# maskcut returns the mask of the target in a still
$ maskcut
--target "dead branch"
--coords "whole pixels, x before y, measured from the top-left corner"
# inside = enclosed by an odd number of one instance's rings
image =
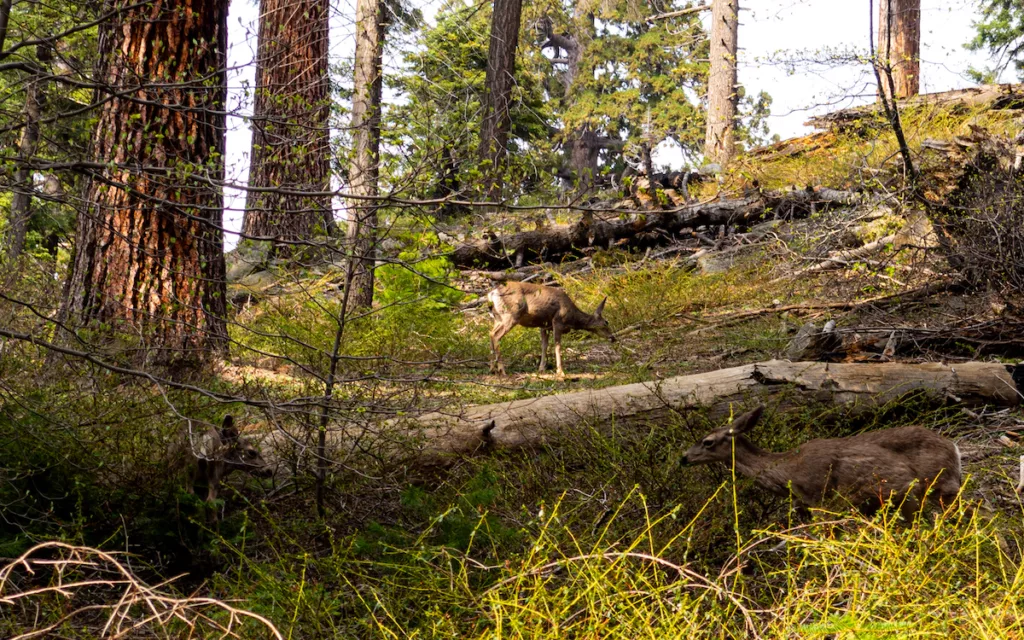
[[[14,620],[19,607],[23,613],[24,631],[11,640],[51,637],[62,628],[72,627],[79,631],[91,628],[96,637],[124,637],[137,633],[173,637],[170,626],[180,624],[190,629],[189,637],[206,637],[237,638],[248,637],[253,622],[279,640],[284,638],[270,621],[260,615],[211,598],[177,596],[166,590],[166,583],[155,587],[147,585],[113,554],[94,549],[57,542],[47,542],[35,546],[0,568],[0,606],[8,607],[9,620]],[[59,599],[61,615],[58,619],[39,618],[39,612],[49,610],[40,602],[50,598]],[[63,604],[79,600],[87,602],[73,609]]]
[[[950,287],[952,283],[946,282],[935,282],[916,289],[904,292],[879,296],[859,301],[851,301],[824,303],[806,303],[762,308],[730,314],[719,321],[691,331],[686,335],[695,335],[710,330],[722,328],[762,315],[792,311],[812,311],[834,309],[840,309],[850,311],[869,306],[881,306],[888,303],[898,303],[935,294]]]

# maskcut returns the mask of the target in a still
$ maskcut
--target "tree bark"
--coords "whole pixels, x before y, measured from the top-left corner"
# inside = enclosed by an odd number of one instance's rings
[[[18,152],[19,164],[16,172],[11,203],[7,244],[7,256],[10,261],[16,259],[23,250],[31,215],[32,196],[34,189],[32,172],[27,165],[35,154],[38,146],[41,102],[40,96],[42,79],[38,77],[32,77],[27,80],[23,113],[25,121],[20,140]]]
[[[667,210],[638,212],[624,219],[617,217],[609,221],[595,220],[593,213],[587,212],[575,225],[554,227],[475,241],[458,246],[448,257],[458,267],[505,269],[530,263],[557,260],[565,256],[581,254],[589,248],[613,245],[629,248],[641,248],[665,243],[682,230],[708,225],[747,225],[759,220],[768,212],[789,217],[804,217],[832,206],[849,206],[863,201],[864,196],[850,192],[823,189],[816,191],[807,190],[760,194],[746,198],[689,205]]]
[[[732,159],[735,149],[735,124],[738,100],[737,87],[737,41],[739,0],[714,0],[712,4],[712,18],[710,40],[710,68],[708,84],[708,103],[706,136],[704,156],[706,161],[724,166]]]
[[[878,53],[880,64],[891,73],[895,91],[895,98],[900,99],[918,95],[920,80],[920,40],[921,30],[920,21],[921,15],[920,0],[879,0]],[[883,79],[882,90],[886,97],[892,98],[887,82]]]
[[[330,110],[328,70],[328,20],[329,4],[327,0],[261,0],[260,18],[249,186],[256,189],[281,189],[310,192],[329,192],[330,150],[328,119]],[[294,242],[309,241],[319,232],[329,232],[333,225],[330,196],[305,196],[272,191],[249,191],[242,231],[245,235]]]
[[[522,0],[495,0],[493,8],[483,101],[483,114],[480,133],[480,151],[481,161],[487,164],[487,198],[496,201],[501,200],[503,184],[502,172],[506,155],[510,122],[511,95],[514,84],[515,57],[519,35],[522,7]]]
[[[353,309],[372,307],[376,254],[376,233],[378,224],[377,203],[374,199],[378,194],[379,155],[382,84],[382,60],[385,29],[384,6],[381,0],[357,0],[354,88],[351,126],[353,131],[354,153],[350,173],[350,191],[356,198],[350,199],[348,236],[354,267],[350,305]]]
[[[0,0],[0,52],[4,51],[10,16],[12,5],[12,0]]]
[[[109,31],[111,57],[103,64],[105,85],[112,94],[99,113],[93,148],[94,159],[109,166],[93,175],[79,219],[75,262],[66,303],[67,315],[75,325],[113,332],[131,343],[134,359],[171,367],[172,372],[193,369],[207,363],[212,355],[226,349],[227,339],[222,223],[222,192],[218,184],[223,179],[225,74],[227,0],[159,0],[140,6],[121,0],[118,25]]]

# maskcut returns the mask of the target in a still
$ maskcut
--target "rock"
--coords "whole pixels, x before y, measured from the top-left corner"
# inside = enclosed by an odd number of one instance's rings
[[[242,240],[237,248],[225,254],[226,270],[226,276],[229,283],[241,282],[245,278],[251,274],[266,268],[271,258],[271,243],[267,241]]]
[[[237,283],[241,287],[252,290],[255,293],[263,292],[271,287],[276,285],[278,281],[277,277],[269,271],[264,270],[248,274]]]

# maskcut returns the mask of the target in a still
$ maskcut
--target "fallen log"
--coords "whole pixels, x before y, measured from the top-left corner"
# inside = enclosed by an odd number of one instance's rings
[[[1024,109],[1024,84],[991,84],[957,90],[918,95],[898,102],[900,110],[930,106],[947,108],[951,107],[976,108],[986,106],[990,109]],[[836,129],[840,130],[862,126],[865,119],[873,117],[884,117],[878,103],[872,103],[812,117],[803,124],[820,129]]]
[[[391,423],[414,437],[419,446],[413,457],[420,462],[443,462],[446,457],[494,448],[509,448],[541,444],[583,421],[627,423],[658,421],[675,412],[704,408],[719,416],[728,412],[731,403],[750,403],[772,397],[783,406],[791,407],[814,403],[844,405],[853,412],[883,405],[912,393],[920,393],[938,402],[949,400],[967,405],[1017,406],[1021,397],[1020,388],[1024,388],[1024,366],[977,362],[957,364],[925,363],[837,364],[772,360],[765,362],[657,381],[469,407],[459,412],[436,412]]]
[[[642,248],[667,244],[682,230],[704,226],[733,225],[747,226],[769,215],[792,218],[803,217],[830,207],[849,206],[864,203],[869,196],[853,192],[827,189],[759,193],[744,198],[689,204],[677,208],[653,211],[607,211],[615,219],[603,220],[593,211],[586,212],[576,224],[550,227],[503,236],[492,236],[458,246],[449,256],[456,268],[521,269],[524,265],[537,262],[556,261],[567,255],[582,255],[585,250],[600,247]]]

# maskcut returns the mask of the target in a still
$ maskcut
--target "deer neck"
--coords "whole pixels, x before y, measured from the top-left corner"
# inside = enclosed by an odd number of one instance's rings
[[[744,437],[736,437],[735,442],[735,462],[737,471],[742,475],[753,479],[759,486],[770,491],[783,494],[788,493],[788,480],[779,465],[789,457],[789,453],[776,453],[761,449]]]

